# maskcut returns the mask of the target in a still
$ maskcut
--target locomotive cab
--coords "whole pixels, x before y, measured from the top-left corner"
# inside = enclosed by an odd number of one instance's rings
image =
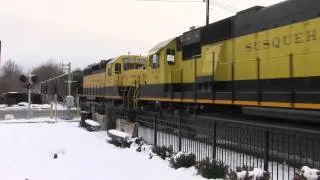
[[[182,77],[181,74],[181,51],[179,47],[180,43],[179,38],[173,38],[159,43],[151,49],[148,53],[148,64],[146,70],[142,72],[140,77],[141,81],[140,80],[139,100],[144,102],[145,101],[151,101],[157,103],[163,101],[171,102],[175,97],[179,97],[179,100],[181,100],[181,89],[180,85]]]
[[[112,95],[111,99],[117,99],[122,101],[124,106],[128,108],[134,106],[133,100],[136,96],[140,73],[145,69],[146,58],[142,56],[134,55],[122,55],[114,59],[107,64],[107,73],[106,78],[107,92],[108,96]]]

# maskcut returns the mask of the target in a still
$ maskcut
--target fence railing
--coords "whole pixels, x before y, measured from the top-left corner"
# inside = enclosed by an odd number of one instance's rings
[[[55,111],[51,110],[32,110],[31,118],[35,118],[48,117],[55,118],[55,117],[64,119],[65,118],[73,119],[74,118],[78,116],[79,112],[76,110],[71,110],[69,115],[67,110],[59,110]],[[5,120],[6,115],[13,115],[11,116],[15,118],[13,119],[26,119],[28,114],[28,111],[26,110],[7,110],[5,111],[0,111],[0,120]]]
[[[176,152],[181,151],[194,153],[199,161],[207,157],[222,161],[229,166],[230,170],[236,170],[237,167],[257,167],[269,172],[273,179],[293,179],[296,172],[304,165],[314,168],[320,169],[320,131],[268,124],[264,123],[241,121],[213,117],[199,116],[161,111],[162,112],[145,112],[141,111],[135,113],[136,120],[139,124],[138,135],[148,142],[154,145],[171,147]],[[120,114],[123,118],[134,113],[123,110]]]

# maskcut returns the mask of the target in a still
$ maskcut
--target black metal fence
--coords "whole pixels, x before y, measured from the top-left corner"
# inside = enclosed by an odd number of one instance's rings
[[[188,114],[176,113],[162,111],[162,112],[141,112],[136,112],[136,119],[139,124],[138,134],[146,141],[154,145],[172,147],[175,152],[181,151],[194,153],[199,161],[207,157],[222,161],[229,166],[230,170],[236,170],[236,168],[245,166],[264,169],[270,173],[273,179],[293,179],[295,173],[304,165],[314,168],[320,169],[320,132],[316,130],[294,128],[292,127],[285,127],[263,123],[258,123],[202,116],[196,116]],[[123,111],[120,116],[127,117],[130,113]]]

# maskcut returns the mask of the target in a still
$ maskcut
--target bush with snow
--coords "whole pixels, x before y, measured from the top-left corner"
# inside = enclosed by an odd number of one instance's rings
[[[161,146],[153,146],[152,151],[152,152],[160,157],[165,160],[167,158],[171,158],[173,153],[173,149],[172,146],[168,147],[164,146],[160,147]]]
[[[109,143],[115,145],[116,147],[125,148],[130,148],[130,147],[132,143],[133,142],[128,139],[130,138],[118,138],[116,139],[112,139],[108,141]]]
[[[177,154],[173,156],[170,160],[170,166],[176,169],[181,168],[181,167],[188,168],[195,165],[196,163],[196,158],[195,154],[189,153],[178,152]]]
[[[320,180],[320,170],[316,169],[313,169],[307,166],[303,166],[299,172],[295,175],[295,180]]]
[[[134,144],[137,152],[141,152],[142,150],[142,146],[146,144],[143,140],[142,138],[135,138],[131,141],[135,142],[132,144]]]
[[[129,134],[125,132],[120,131],[115,129],[108,130],[108,135],[111,139],[107,141],[110,143],[118,147],[125,148],[130,148],[130,147],[132,143],[132,141]]]
[[[216,179],[217,178],[225,178],[227,174],[228,170],[228,166],[223,163],[224,162],[213,160],[209,160],[211,159],[207,158],[205,159],[204,159],[197,164],[196,167],[198,169],[198,173],[204,177],[205,178],[211,179],[212,178]]]
[[[237,167],[236,170],[236,172],[232,172],[228,175],[231,180],[266,180],[270,179],[270,173],[267,172],[263,170],[262,169],[245,166],[241,167]]]

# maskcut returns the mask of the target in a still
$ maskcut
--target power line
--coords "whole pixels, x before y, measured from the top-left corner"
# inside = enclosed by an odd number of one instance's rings
[[[197,0],[137,0],[135,1],[148,2],[166,2],[183,3],[196,3],[205,2],[206,4],[206,25],[208,25],[210,20],[210,9],[213,10],[210,7],[210,4],[218,7],[231,12],[235,13],[239,11],[240,10],[230,5],[228,5],[216,0],[201,0],[203,1]]]
[[[176,0],[136,0],[136,1],[151,2],[169,2],[180,3],[184,2],[183,3],[187,2],[188,3],[196,3],[203,2],[203,1],[189,0],[191,1],[185,0],[180,0],[182,1]]]
[[[221,2],[216,0],[212,1],[214,2],[211,1],[211,4],[214,5],[215,5],[221,8],[231,12],[235,12],[234,13],[239,11],[241,10],[235,7]]]

